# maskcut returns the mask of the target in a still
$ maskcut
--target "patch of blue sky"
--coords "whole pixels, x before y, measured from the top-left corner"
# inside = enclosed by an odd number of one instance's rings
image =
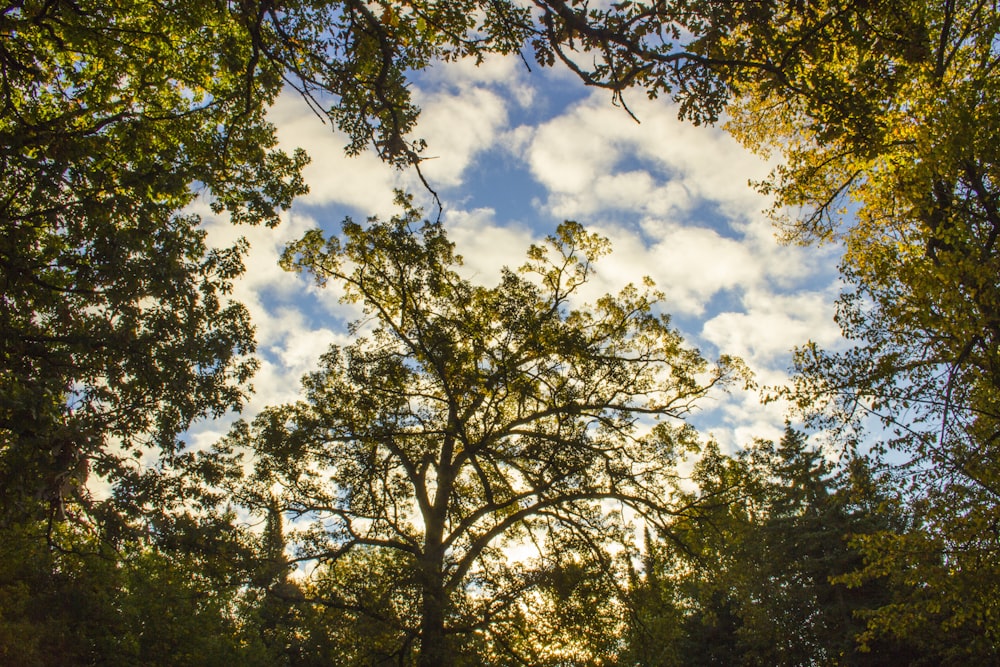
[[[704,310],[703,314],[670,313],[669,303],[664,304],[666,312],[670,314],[674,326],[694,336],[699,335],[706,320],[721,313],[730,312],[745,312],[745,305],[744,301],[745,291],[741,286],[722,287],[710,295],[704,305]]]
[[[724,211],[721,203],[713,199],[700,196],[695,198],[690,207],[685,212],[680,222],[685,225],[709,228],[721,237],[741,242],[746,234],[741,223],[745,220],[739,219]],[[664,180],[669,181],[672,177],[668,175]]]
[[[290,294],[287,290],[267,288],[258,291],[259,304],[270,313],[280,313],[284,310],[293,308],[298,318],[298,325],[313,329],[327,328],[336,331],[346,331],[351,320],[351,313],[340,307],[336,294],[330,289],[314,289],[310,286],[296,293]]]
[[[292,209],[295,215],[308,219],[311,227],[321,229],[327,237],[333,235],[340,236],[343,223],[348,219],[363,225],[372,213],[363,204],[332,202],[317,203],[306,197],[295,202]]]
[[[531,173],[524,161],[516,158],[505,147],[493,146],[478,154],[470,167],[465,173],[461,188],[454,189],[460,205],[466,208],[486,208],[495,211],[497,221],[501,224],[515,223],[536,228],[547,228],[554,225],[544,220],[545,216],[539,213],[539,203],[544,200],[546,190]],[[442,194],[452,195],[452,188]]]

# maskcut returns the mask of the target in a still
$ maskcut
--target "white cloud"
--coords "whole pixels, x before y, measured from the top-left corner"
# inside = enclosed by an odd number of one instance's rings
[[[326,352],[332,344],[345,345],[351,342],[345,332],[336,332],[328,328],[311,328],[305,325],[300,315],[289,308],[282,308],[275,315],[284,318],[288,325],[285,335],[260,350],[266,355],[262,360],[261,367],[254,380],[255,394],[246,412],[252,415],[267,405],[275,405],[295,400],[299,394],[301,378],[307,373],[316,370],[320,356]]]
[[[529,230],[518,226],[499,226],[495,219],[495,212],[491,209],[477,209],[470,211],[448,211],[445,219],[450,239],[456,244],[456,249],[465,262],[461,274],[474,283],[491,286],[498,283],[501,270],[505,265],[514,270],[523,264],[528,247],[537,240]]]
[[[605,95],[595,93],[563,114],[538,127],[533,133],[524,155],[534,175],[551,193],[546,210],[558,217],[585,217],[605,210],[624,209],[639,213],[664,215],[691,210],[699,201],[715,202],[726,215],[737,216],[755,215],[767,202],[748,186],[748,179],[760,179],[767,174],[767,165],[741,147],[720,129],[696,127],[676,119],[676,107],[662,102],[639,100],[631,107],[642,123],[637,123],[622,110],[609,104]],[[642,168],[627,165],[638,160]]]
[[[702,314],[707,303],[717,291],[751,285],[759,281],[765,271],[759,260],[742,244],[708,229],[691,227],[673,226],[663,234],[651,250],[659,263],[652,276],[668,295],[671,306],[695,314]]]
[[[734,239],[727,238],[710,229],[673,224],[659,226],[653,241],[648,242],[631,230],[620,226],[608,227],[589,225],[588,229],[607,237],[611,241],[613,252],[597,262],[595,280],[588,293],[588,298],[619,289],[629,282],[638,283],[645,276],[652,278],[657,288],[665,294],[665,307],[669,312],[696,315],[702,315],[709,300],[720,290],[741,288],[761,282],[766,272],[764,265],[749,249]]]
[[[477,64],[474,58],[465,58],[455,62],[430,68],[421,76],[421,85],[459,92],[475,87],[490,87],[502,91],[506,97],[511,98],[522,108],[530,107],[536,97],[536,90],[528,79],[525,65],[517,58],[510,58],[492,54],[486,56],[481,63]]]
[[[792,348],[812,339],[823,346],[835,346],[840,339],[839,330],[833,320],[833,295],[836,287],[832,283],[827,289],[786,294],[777,294],[769,290],[766,285],[745,291],[742,298],[742,310],[718,313],[704,323],[700,337],[717,347],[721,352],[742,357],[754,372],[756,382],[763,392],[788,384]],[[747,445],[756,437],[779,440],[789,405],[782,399],[763,406],[758,392],[733,392],[701,418],[706,423],[710,423],[713,434],[731,450]]]
[[[310,188],[309,194],[299,199],[301,203],[317,206],[337,203],[351,206],[367,213],[385,215],[394,212],[393,191],[404,183],[403,174],[384,164],[371,150],[354,157],[347,157],[343,150],[348,141],[346,136],[318,118],[301,97],[292,92],[284,92],[269,112],[269,119],[277,128],[281,148],[289,151],[304,147],[312,161],[305,169],[303,175]]]
[[[422,110],[421,118],[414,134],[426,140],[428,147],[424,154],[428,159],[420,165],[433,187],[439,186],[454,187],[461,184],[464,172],[477,154],[487,150],[496,142],[507,123],[506,103],[497,93],[481,87],[470,87],[458,93],[423,93],[415,90],[415,99]]]
[[[703,324],[702,336],[724,351],[741,357],[756,367],[771,367],[780,359],[785,359],[793,347],[812,340],[823,346],[834,345],[839,338],[839,329],[833,320],[832,295],[828,292],[808,292],[791,295],[779,295],[751,289],[743,298],[744,312],[724,312],[713,317]]]
[[[713,403],[702,403],[707,408],[705,413],[695,416],[694,421],[696,425],[705,424],[704,431],[711,434],[724,450],[731,453],[753,443],[756,438],[779,440],[783,432],[786,409],[785,403],[779,401],[763,405],[757,392],[739,389],[734,389],[724,394],[713,397]]]
[[[324,301],[337,299],[335,291],[317,289],[306,276],[284,271],[277,263],[287,242],[299,237],[316,223],[311,218],[293,213],[283,213],[281,224],[275,228],[240,226],[232,225],[226,217],[213,214],[205,201],[197,201],[190,210],[202,216],[204,229],[208,232],[207,243],[214,247],[229,247],[243,236],[250,242],[249,250],[244,260],[248,270],[234,282],[232,298],[247,307],[255,328],[260,367],[252,382],[255,392],[243,410],[244,416],[251,417],[264,407],[294,400],[298,395],[301,376],[315,368],[319,357],[333,342],[346,343],[347,339],[343,332],[337,332],[324,324],[313,321],[305,314],[309,306],[323,305]],[[190,439],[195,445],[211,443],[231,419],[202,424],[191,430]]]

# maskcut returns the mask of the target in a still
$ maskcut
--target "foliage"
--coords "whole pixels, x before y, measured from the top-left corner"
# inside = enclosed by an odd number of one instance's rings
[[[347,134],[350,155],[373,146],[383,160],[397,166],[419,166],[426,143],[413,135],[420,110],[412,103],[409,86],[412,76],[437,62],[471,58],[478,63],[491,54],[518,55],[529,68],[528,55],[538,67],[566,66],[586,84],[612,91],[614,101],[625,106],[624,92],[641,87],[651,99],[667,94],[680,103],[681,115],[697,123],[715,122],[734,92],[740,91],[747,79],[766,78],[784,80],[790,69],[827,58],[829,36],[841,37],[857,8],[841,8],[832,3],[812,3],[806,12],[798,4],[766,0],[680,0],[656,3],[626,1],[600,4],[546,0],[523,3],[506,0],[390,1],[364,3],[353,0],[299,0],[279,4],[264,0],[239,5],[252,38],[253,54],[262,63],[279,65],[289,85],[300,93],[320,115]],[[896,25],[890,39],[905,42],[909,25]],[[893,0],[874,3],[873,11],[892,11]],[[775,24],[788,31],[780,45],[774,43]],[[877,81],[877,73],[870,73],[865,82]],[[862,41],[858,31],[853,43]]]
[[[623,660],[623,634],[626,628],[628,576],[627,566],[634,553],[631,535],[620,527],[601,535],[601,544],[585,532],[548,529],[545,542],[546,550],[525,564],[532,570],[524,585],[524,592],[504,613],[494,613],[486,644],[477,654],[478,664],[559,666],[568,664],[584,666],[618,664]]]
[[[358,340],[345,348],[334,346],[323,356],[320,369],[304,378],[305,401],[268,409],[250,424],[241,424],[231,433],[227,447],[248,447],[255,453],[258,492],[280,486],[286,512],[316,521],[300,538],[303,557],[334,563],[360,553],[373,562],[399,561],[410,572],[404,584],[420,591],[419,611],[397,610],[388,615],[420,640],[419,663],[442,665],[455,660],[474,633],[490,637],[493,618],[507,613],[532,585],[532,564],[507,562],[503,546],[535,542],[543,554],[570,537],[595,550],[621,520],[605,509],[608,502],[623,503],[654,522],[673,509],[668,486],[677,454],[696,445],[691,428],[675,424],[710,387],[725,382],[740,369],[729,360],[710,368],[653,309],[655,296],[630,286],[585,308],[574,307],[574,299],[593,271],[591,261],[606,250],[606,241],[568,222],[543,246],[533,246],[521,271],[505,270],[495,288],[476,286],[458,276],[459,260],[439,223],[419,223],[419,212],[409,208],[387,223],[372,218],[366,228],[347,219],[342,240],[311,232],[287,250],[285,264],[311,272],[321,286],[332,280],[342,285],[345,299],[361,303],[368,318],[354,325]],[[365,604],[359,594],[350,605]]]
[[[273,128],[264,119],[265,107],[279,91],[281,71],[256,66],[246,32],[227,7],[209,3],[122,1],[109,2],[18,2],[0,11],[0,179],[0,281],[0,477],[4,500],[1,524],[46,514],[57,519],[76,509],[111,521],[112,504],[124,512],[156,508],[160,470],[146,475],[139,462],[174,453],[176,435],[201,415],[222,413],[241,404],[254,368],[252,327],[245,309],[227,298],[232,279],[242,272],[243,241],[228,249],[207,249],[197,217],[181,212],[202,191],[212,196],[213,207],[240,222],[276,224],[278,214],[303,187],[298,174],[305,157],[276,152]],[[115,488],[111,501],[97,503],[89,495],[91,472]]]
[[[141,561],[149,582],[175,582],[175,572],[144,550],[161,548],[191,511],[210,513],[217,499],[212,490],[227,474],[214,462],[182,450],[175,438],[197,418],[240,407],[254,367],[252,329],[245,309],[229,300],[230,282],[242,272],[243,241],[228,249],[208,249],[197,217],[184,211],[201,194],[236,223],[277,224],[278,213],[305,189],[298,175],[306,156],[279,152],[265,111],[286,82],[317,104],[350,136],[349,153],[372,143],[384,159],[397,165],[414,164],[422,143],[408,139],[417,111],[410,103],[405,77],[437,60],[515,51],[530,38],[543,64],[574,40],[573,31],[558,27],[579,11],[563,5],[538,6],[545,25],[539,28],[528,9],[508,3],[422,3],[242,2],[30,0],[0,7],[0,157],[4,194],[0,200],[0,300],[0,535],[13,543],[30,533],[32,559],[9,580],[11,591],[25,585],[31,592],[16,604],[34,605],[43,599],[30,582],[65,576],[68,553],[107,566],[77,569],[53,590],[92,585],[110,596],[126,570]],[[274,591],[295,589],[279,577],[265,586],[259,611],[264,645],[294,643],[284,627],[299,611]],[[502,480],[474,465],[492,492],[502,496]],[[87,618],[76,618],[67,625],[84,629]],[[488,501],[510,507],[510,498]],[[588,49],[601,44],[588,36]]]
[[[308,627],[312,649],[327,661],[345,665],[386,665],[413,664],[417,649],[415,628],[418,624],[420,591],[413,574],[413,560],[405,554],[370,548],[359,548],[334,561],[322,565],[310,579],[304,593],[316,618]]]
[[[117,551],[68,521],[49,529],[44,522],[6,531],[0,545],[0,663],[32,666],[121,665],[208,666],[224,664],[279,665],[246,624],[247,614],[240,580],[252,552],[247,535],[233,528],[231,516],[219,516],[175,526],[170,540],[156,546],[130,542]]]
[[[0,7],[0,540],[0,645],[4,659],[27,664],[160,661],[322,664],[335,659],[455,662],[490,656],[491,662],[783,663],[909,661],[913,649],[944,664],[997,661],[1000,564],[998,201],[997,8],[990,2],[703,0],[639,3],[302,0],[198,3],[184,0],[25,0]],[[220,460],[185,452],[175,438],[197,418],[240,407],[255,365],[248,313],[228,298],[246,244],[211,250],[188,207],[201,194],[236,223],[272,224],[304,187],[299,177],[306,156],[281,153],[264,113],[286,84],[349,136],[349,154],[370,146],[396,167],[421,164],[408,80],[437,61],[517,52],[545,67],[560,63],[619,102],[632,87],[673,97],[696,124],[730,114],[729,129],[750,147],[783,159],[762,189],[776,198],[774,212],[790,241],[841,243],[844,251],[838,321],[853,347],[835,353],[804,345],[789,398],[848,447],[875,447],[876,463],[854,459],[839,475],[795,438],[730,459],[709,448],[697,468],[699,496],[678,494],[672,460],[697,439],[690,430],[649,420],[679,416],[732,366],[709,370],[655,312],[655,296],[635,288],[575,310],[576,299],[605,243],[570,223],[492,289],[459,278],[459,261],[438,225],[418,226],[416,212],[364,228],[349,222],[342,242],[313,232],[291,249],[285,263],[339,283],[368,313],[354,345],[332,350],[306,382],[308,402],[275,408],[234,432],[226,446],[251,445],[263,455],[242,501],[269,518],[254,569],[247,544],[206,557],[232,523],[219,518],[217,489],[235,473]],[[322,521],[300,541],[303,558],[323,558],[318,578],[301,586],[288,578],[281,513]],[[643,573],[629,560],[628,525],[610,501],[637,510],[668,542],[649,541]],[[533,542],[539,558],[507,563],[504,547]],[[381,581],[357,579],[363,568],[387,574]]]
[[[897,2],[888,14],[862,4],[843,4],[842,32],[819,35],[832,57],[793,68],[785,79],[748,85],[731,128],[751,146],[781,151],[785,162],[763,187],[776,195],[777,206],[803,211],[800,216],[782,221],[790,238],[802,241],[834,241],[843,244],[842,274],[848,286],[839,302],[837,319],[852,347],[840,352],[823,351],[810,344],[798,350],[796,383],[788,394],[817,425],[832,428],[848,447],[875,442],[876,452],[901,468],[917,526],[905,535],[886,534],[863,540],[870,576],[893,574],[912,583],[923,582],[925,590],[906,604],[888,606],[872,619],[872,632],[879,635],[944,636],[961,627],[979,639],[963,642],[971,653],[962,660],[995,660],[1000,628],[993,610],[1000,557],[1000,541],[992,528],[1000,517],[998,438],[1000,431],[1000,301],[998,251],[998,91],[996,39],[1000,18],[996,6],[987,2],[941,3]],[[781,28],[774,39],[786,39]]]
[[[665,665],[685,664],[778,665],[831,664],[855,665],[914,664],[922,654],[918,644],[867,640],[864,615],[913,589],[915,585],[876,577],[853,589],[845,582],[863,564],[863,553],[855,542],[878,531],[894,531],[903,526],[891,498],[871,486],[871,471],[860,458],[838,468],[806,444],[804,435],[787,428],[780,445],[762,441],[731,458],[708,446],[691,474],[701,502],[669,525],[657,540],[647,536],[643,575],[634,586],[635,613],[630,650],[636,664]]]

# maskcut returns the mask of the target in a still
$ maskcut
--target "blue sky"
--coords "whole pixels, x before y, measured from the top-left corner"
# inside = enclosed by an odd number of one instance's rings
[[[614,252],[599,262],[590,298],[651,276],[666,296],[663,306],[687,340],[711,359],[721,353],[743,356],[762,384],[778,384],[785,380],[792,347],[811,339],[830,347],[839,341],[832,308],[837,293],[836,248],[783,247],[776,242],[773,228],[762,212],[770,203],[747,183],[765,177],[772,166],[745,151],[719,128],[697,127],[678,121],[675,107],[667,100],[648,101],[640,90],[625,98],[640,123],[612,103],[610,92],[588,89],[564,70],[527,70],[518,58],[494,58],[476,68],[471,61],[442,65],[418,76],[412,90],[423,112],[415,134],[428,142],[423,172],[444,203],[443,220],[466,263],[466,274],[478,283],[492,284],[501,265],[519,266],[529,245],[552,232],[563,219],[573,219],[611,239]],[[305,277],[283,272],[276,264],[283,245],[316,225],[334,233],[346,214],[360,221],[370,215],[391,216],[394,187],[408,189],[432,216],[433,206],[414,173],[394,171],[369,153],[351,159],[343,155],[346,138],[322,123],[299,98],[286,94],[270,112],[284,148],[304,147],[313,159],[305,174],[312,191],[297,202],[278,229],[236,228],[212,215],[205,201],[198,206],[214,244],[223,245],[243,234],[251,241],[247,273],[237,284],[234,296],[248,306],[256,324],[262,367],[254,382],[257,392],[243,414],[247,418],[264,406],[295,399],[300,380],[331,343],[348,343],[345,325],[359,313],[338,302],[336,289],[317,290]],[[735,391],[706,400],[693,422],[731,450],[758,437],[777,437],[783,428],[784,406],[761,406],[756,393]],[[196,445],[208,445],[227,429],[224,421],[199,425],[190,436]]]

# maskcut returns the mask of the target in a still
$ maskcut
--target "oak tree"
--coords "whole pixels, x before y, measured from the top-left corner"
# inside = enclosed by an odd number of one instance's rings
[[[419,212],[408,207],[402,215],[362,226],[347,219],[341,239],[313,231],[287,249],[285,265],[311,273],[320,285],[336,282],[347,300],[362,305],[366,317],[353,325],[356,342],[326,352],[317,371],[304,378],[305,400],[268,409],[250,424],[238,424],[224,446],[249,448],[255,454],[258,494],[279,487],[290,516],[315,523],[299,535],[300,557],[334,564],[354,557],[404,569],[399,591],[411,586],[420,596],[417,610],[371,608],[372,618],[387,614],[419,643],[419,665],[448,665],[460,660],[462,644],[476,635],[490,638],[493,619],[503,617],[532,586],[532,560],[508,561],[506,547],[535,543],[540,553],[564,539],[597,547],[622,517],[612,509],[626,507],[656,523],[673,509],[669,483],[678,453],[695,445],[695,433],[679,421],[711,387],[727,383],[740,368],[728,359],[709,366],[655,310],[656,294],[632,286],[582,307],[577,300],[607,242],[574,223],[564,223],[544,245],[532,246],[520,271],[504,270],[496,287],[477,286],[459,276],[460,262],[440,223],[419,223]],[[329,590],[324,606],[353,608],[369,601],[344,591]],[[378,594],[375,605],[391,604]]]
[[[232,279],[242,272],[243,242],[231,248],[208,249],[198,217],[183,210],[203,192],[236,222],[276,224],[278,212],[304,189],[298,174],[305,157],[281,153],[264,111],[281,88],[280,70],[257,64],[246,29],[225,4],[123,0],[112,2],[15,2],[0,8],[0,285],[0,488],[4,489],[0,527],[16,520],[89,515],[108,527],[123,516],[163,509],[158,477],[175,451],[177,435],[203,414],[220,414],[242,404],[254,366],[252,328],[247,311],[228,297]],[[87,491],[95,473],[114,487],[111,501],[95,503]],[[139,464],[156,459],[164,452],[159,471]]]

